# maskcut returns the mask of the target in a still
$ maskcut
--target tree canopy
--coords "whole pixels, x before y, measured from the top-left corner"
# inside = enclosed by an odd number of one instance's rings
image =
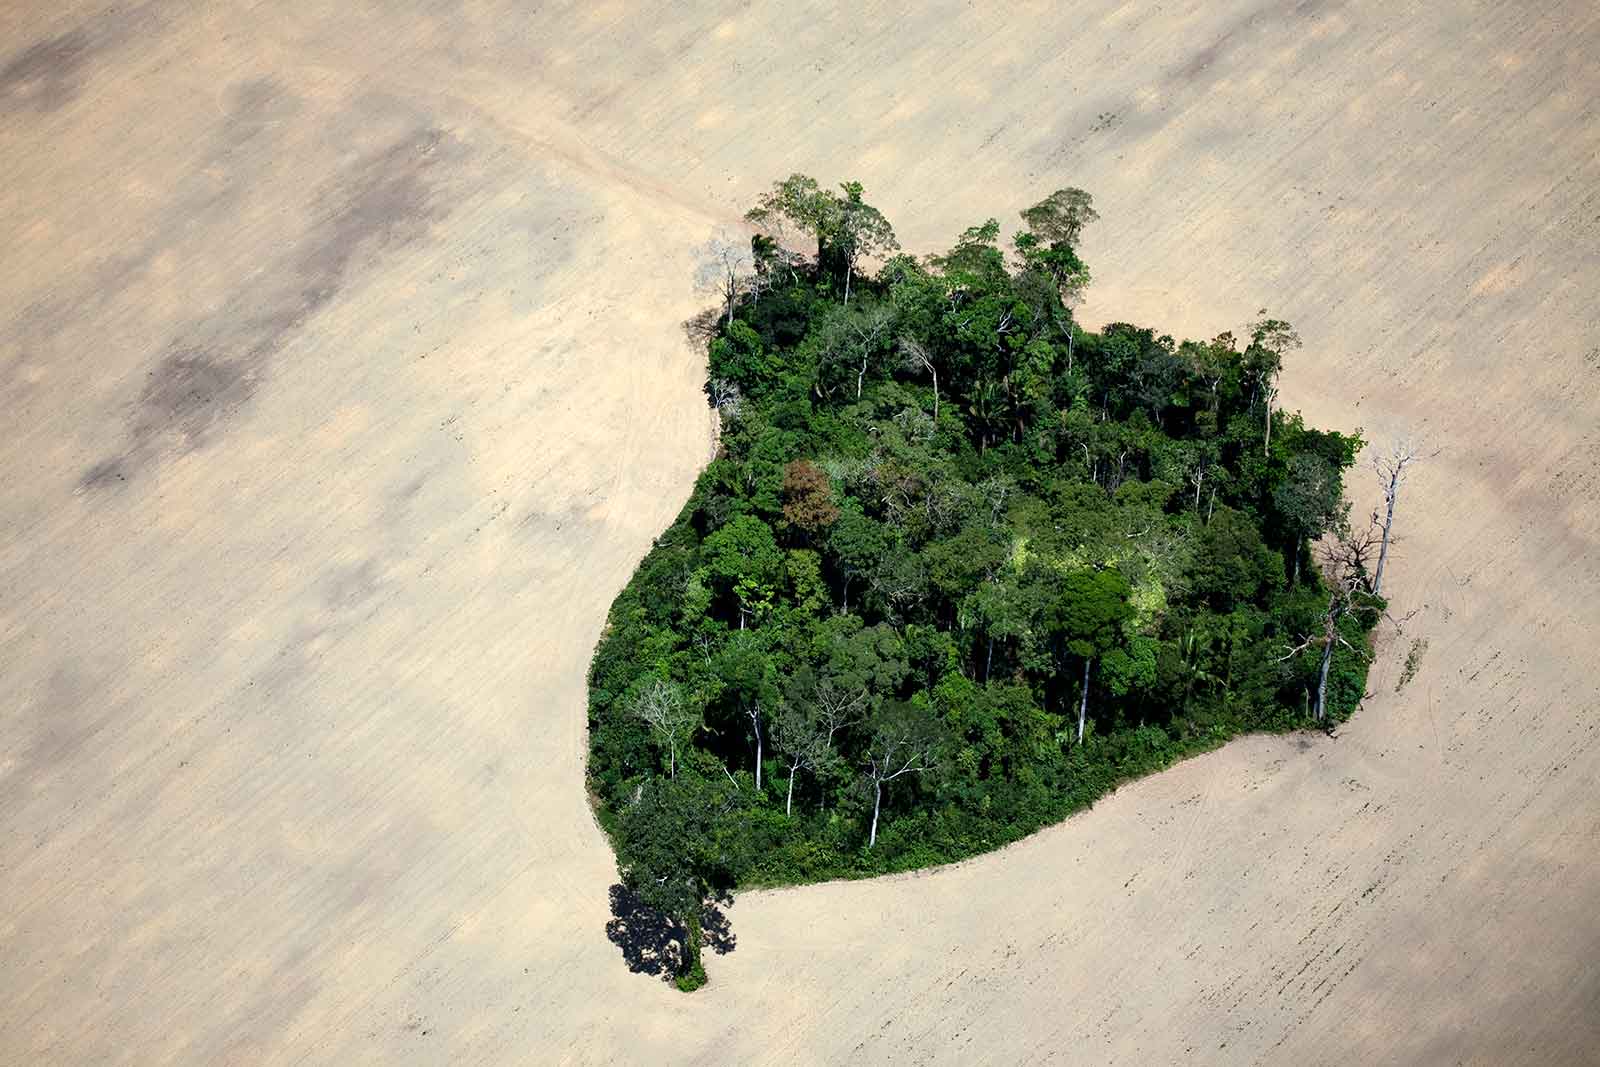
[[[615,603],[590,671],[590,783],[630,886],[685,920],[711,888],[867,875],[959,859],[1007,843],[1088,804],[1121,782],[1247,731],[1297,727],[1350,714],[1365,687],[1364,637],[1381,607],[1330,588],[1312,553],[1317,540],[1344,528],[1343,475],[1362,445],[1357,435],[1314,429],[1274,406],[1276,376],[1299,341],[1289,324],[1262,315],[1242,352],[1232,335],[1186,342],[1128,322],[1085,331],[1069,306],[1089,277],[1076,245],[1097,216],[1088,193],[1066,188],[1020,213],[1025,227],[1003,248],[995,219],[970,227],[945,255],[899,255],[892,229],[855,182],[835,193],[803,174],[778,182],[749,215],[766,231],[752,242],[753,279],[742,293],[719,290],[721,325],[709,348],[708,395],[722,414],[720,447],[676,521],[661,535]],[[815,238],[814,259],[783,252],[775,240],[786,227]]]

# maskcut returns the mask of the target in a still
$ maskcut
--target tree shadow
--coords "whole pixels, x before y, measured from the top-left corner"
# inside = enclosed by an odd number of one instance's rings
[[[606,937],[620,949],[631,973],[652,974],[670,982],[678,974],[685,931],[683,925],[672,918],[644,905],[622,884],[613,884],[609,890],[612,918],[606,922]],[[724,896],[704,903],[701,920],[703,948],[721,955],[731,953],[736,948],[737,940],[723,906],[732,904],[731,897]]]
[[[697,313],[682,323],[685,336],[689,344],[699,351],[706,351],[718,334],[722,324],[720,310],[715,307],[709,307]]]

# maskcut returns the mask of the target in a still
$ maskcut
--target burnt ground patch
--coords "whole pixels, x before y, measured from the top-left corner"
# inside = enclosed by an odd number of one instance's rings
[[[0,111],[13,110],[55,111],[77,98],[101,54],[136,37],[147,39],[156,26],[147,4],[110,10],[100,17],[66,32],[29,44],[0,64]]]
[[[0,68],[0,100],[11,106],[31,107],[40,111],[53,111],[71,101],[81,89],[85,67],[94,49],[94,39],[85,29],[80,28],[31,45]]]
[[[425,238],[433,224],[449,212],[449,203],[437,194],[437,176],[464,153],[463,145],[440,129],[425,125],[401,136],[345,168],[311,197],[309,226],[264,275],[226,301],[218,311],[186,326],[170,341],[131,404],[123,448],[90,467],[79,479],[80,490],[103,489],[129,481],[167,448],[190,452],[222,438],[232,416],[250,400],[274,357],[319,312],[335,300],[359,272],[361,262],[389,254]],[[229,119],[250,130],[282,111],[268,85],[252,85],[239,90]]]

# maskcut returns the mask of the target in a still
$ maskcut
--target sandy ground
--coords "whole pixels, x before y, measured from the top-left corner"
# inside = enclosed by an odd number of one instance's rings
[[[1590,3],[1213,3],[858,6],[845,21],[791,4],[642,10],[624,3],[122,4],[17,2],[0,7],[0,531],[0,1060],[9,1063],[705,1062],[1600,1062],[1600,703],[1593,665],[1600,624],[1600,11]],[[1097,278],[1086,317],[1142,321],[1195,337],[1242,325],[1262,305],[1295,322],[1308,343],[1284,382],[1289,405],[1378,439],[1421,429],[1443,450],[1406,489],[1390,591],[1430,650],[1399,696],[1400,642],[1385,646],[1367,708],[1337,737],[1252,738],[1121,791],[1094,810],[999,854],[923,876],[745,896],[730,910],[738,950],[710,960],[713,985],[689,999],[628,970],[604,931],[614,867],[582,798],[584,668],[609,602],[706,459],[711,429],[679,323],[696,308],[690,251],[772,179],[793,170],[860,179],[918,250],[1069,183],[1092,189],[1104,215],[1085,248]]]

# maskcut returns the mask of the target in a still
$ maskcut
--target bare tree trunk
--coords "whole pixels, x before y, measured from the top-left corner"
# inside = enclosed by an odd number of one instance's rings
[[[786,804],[786,816],[792,816],[792,800],[794,783],[798,767],[797,765],[792,765],[787,787]]]
[[[862,357],[861,367],[858,376],[857,401],[861,399],[863,388],[864,378],[867,367],[867,357],[864,353]]]
[[[984,681],[986,685],[990,679],[994,646],[994,639],[991,633],[988,637],[988,644],[987,655],[985,664]]]
[[[1381,588],[1388,549],[1390,544],[1391,531],[1398,488],[1396,477],[1390,481],[1385,491],[1387,502],[1386,513],[1382,528],[1379,558],[1376,566],[1373,584],[1373,596],[1381,596]]]
[[[1083,741],[1085,730],[1089,680],[1091,660],[1085,655],[1084,660],[1084,667],[1077,727],[1077,743],[1081,745]]]
[[[1411,464],[1426,457],[1419,441],[1408,438],[1394,443],[1386,454],[1373,456],[1372,466],[1379,479],[1386,503],[1385,517],[1382,524],[1379,554],[1371,588],[1374,596],[1381,596],[1381,589],[1387,554],[1391,541],[1392,527],[1399,489]],[[1428,455],[1438,455],[1436,451]]]
[[[1185,667],[1185,687],[1181,706],[1185,714],[1188,712],[1192,695],[1198,663],[1198,656],[1194,655],[1197,641],[1195,632],[1191,629],[1185,637],[1181,639],[1182,660]]]
[[[1326,714],[1326,699],[1327,685],[1334,648],[1336,630],[1334,622],[1330,620],[1327,625],[1327,630],[1319,670],[1319,676],[1315,704],[1313,711],[1315,720],[1319,722],[1324,721]]]
[[[1272,426],[1272,391],[1269,387],[1265,397],[1265,406],[1266,410],[1264,444],[1264,455],[1270,458],[1270,438]]]
[[[683,922],[685,932],[684,945],[684,957],[681,963],[680,974],[689,974],[701,962],[702,932],[699,912],[700,908],[697,906],[690,909]]]
[[[761,716],[760,706],[757,702],[746,711],[751,721],[755,738],[755,762],[754,771],[755,787],[758,793],[762,788],[762,770],[763,740],[760,720]]]
[[[874,779],[874,807],[869,839],[869,849],[875,845],[876,836],[879,820],[879,815],[881,804],[881,794],[882,784],[881,780]]]
[[[934,397],[934,405],[933,414],[935,426],[937,426],[939,407],[939,392],[937,372],[930,364],[930,371],[932,378]]]

